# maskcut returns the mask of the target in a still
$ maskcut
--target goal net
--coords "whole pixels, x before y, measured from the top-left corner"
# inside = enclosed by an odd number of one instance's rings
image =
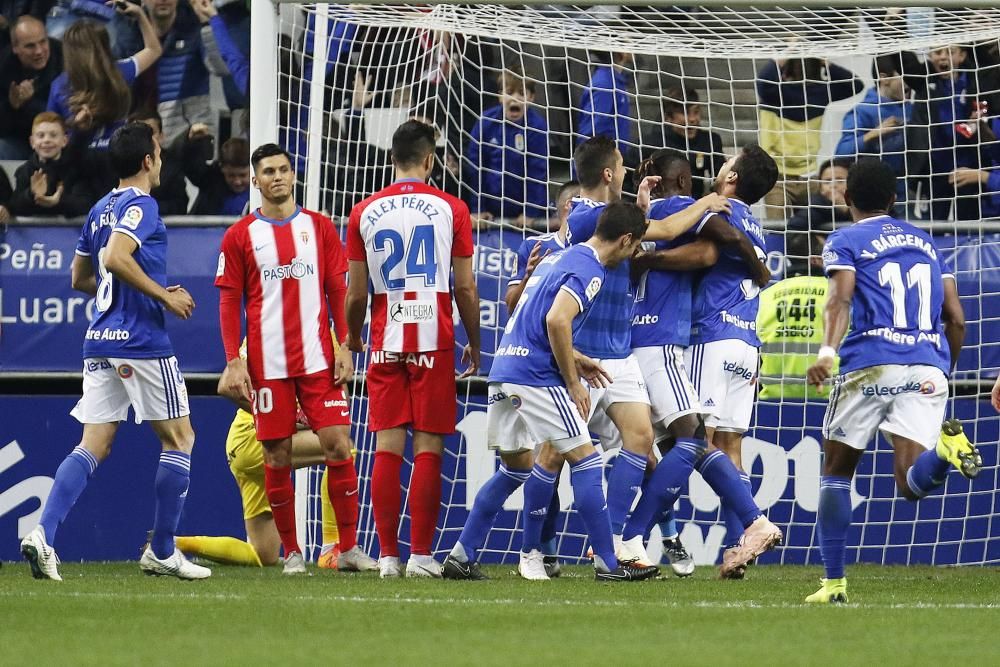
[[[799,275],[820,276],[823,237],[849,220],[843,201],[845,170],[860,154],[881,156],[898,174],[896,213],[930,230],[955,271],[969,326],[949,408],[982,449],[989,466],[973,483],[951,474],[943,492],[916,505],[896,498],[890,448],[882,438],[863,459],[856,482],[848,559],[887,563],[975,564],[1000,561],[1000,529],[996,524],[998,418],[983,395],[1000,368],[1000,71],[1000,9],[929,9],[667,6],[280,4],[254,0],[253,143],[278,140],[295,156],[303,203],[343,221],[353,204],[392,181],[388,144],[395,127],[410,117],[424,118],[440,131],[434,184],[466,200],[477,217],[475,266],[480,293],[485,376],[508,314],[502,298],[522,239],[559,228],[560,186],[572,178],[572,147],[595,132],[616,139],[630,171],[662,147],[685,153],[691,163],[695,195],[707,190],[725,157],[754,141],[775,155],[781,175],[777,188],[752,209],[768,231],[769,261],[776,281]],[[786,531],[786,546],[765,560],[789,563],[819,562],[815,524],[821,462],[822,396],[805,396],[802,378],[768,377],[744,446],[744,464],[752,476],[757,503]],[[479,381],[460,387],[458,434],[448,439],[436,547],[439,557],[455,543],[477,491],[496,468],[496,456],[485,448],[485,395]],[[718,500],[696,474],[676,509],[682,539],[700,564],[715,562],[723,539]],[[368,492],[375,441],[365,428],[366,396],[357,391],[353,407],[359,472],[362,480],[361,544],[374,553],[376,540]],[[511,560],[519,547],[519,495],[511,499],[490,536],[485,560]],[[558,550],[566,560],[582,559],[587,547],[564,474]],[[299,483],[311,550],[319,543],[318,473],[303,473]],[[808,322],[813,314],[805,299],[781,306],[782,317]],[[814,346],[785,342],[765,348],[774,354],[815,353]],[[401,542],[408,544],[408,520],[404,518]],[[624,190],[635,192],[631,174]]]

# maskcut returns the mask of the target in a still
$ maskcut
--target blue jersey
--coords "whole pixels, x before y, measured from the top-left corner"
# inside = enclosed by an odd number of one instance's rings
[[[523,280],[528,261],[532,251],[536,244],[540,243],[539,256],[544,256],[548,253],[553,254],[562,250],[567,247],[557,232],[553,232],[536,236],[528,237],[523,240],[517,252],[517,259],[513,274],[507,284],[508,288],[520,284]]]
[[[759,288],[751,278],[750,270],[738,252],[731,247],[721,247],[717,264],[702,274],[696,284],[693,297],[691,343],[698,344],[731,339],[742,340],[755,347],[760,347],[760,342],[756,330]],[[755,248],[759,258],[763,260],[766,256],[765,242],[761,226],[753,216],[748,205],[738,199],[730,198],[733,213],[708,213],[697,228],[698,232],[712,216],[718,215],[747,236]]]
[[[631,334],[633,348],[669,345],[688,346],[690,339],[692,304],[692,290],[694,274],[688,271],[647,270],[638,279],[635,291],[635,306]],[[695,200],[690,197],[678,195],[663,199],[653,200],[648,213],[649,219],[662,219],[688,208]],[[672,241],[656,241],[653,245],[653,250],[664,250],[678,247],[695,240],[694,233],[688,232]]]
[[[576,299],[581,311],[573,320],[573,333],[574,343],[592,313],[591,307],[605,282],[606,271],[592,246],[580,245],[547,257],[541,261],[528,281],[516,308],[509,319],[494,358],[489,377],[489,382],[507,382],[531,386],[559,386],[564,384],[552,351],[545,320],[559,291],[564,291]]]
[[[840,351],[842,373],[874,366],[893,364],[911,365],[922,364],[938,367],[947,375],[950,371],[950,351],[945,338],[942,317],[944,298],[943,277],[952,275],[930,236],[919,228],[890,216],[877,216],[838,230],[830,235],[822,254],[827,274],[842,270],[854,271],[856,284],[852,304],[850,329]]]
[[[575,339],[575,346],[581,353],[596,359],[619,359],[628,357],[631,353],[631,324],[634,306],[634,297],[630,276],[630,263],[625,261],[615,268],[607,268],[607,276],[601,294],[588,318],[587,325],[580,332],[579,338]],[[572,208],[568,217],[567,241],[573,245],[585,242],[594,234],[598,220],[607,204],[576,196],[572,201]]]
[[[77,244],[76,254],[91,258],[98,281],[98,288],[93,315],[83,345],[83,358],[101,357],[147,359],[173,356],[173,350],[165,328],[164,308],[160,303],[118,280],[104,268],[103,255],[112,233],[122,233],[133,239],[138,245],[133,257],[145,274],[162,286],[166,286],[167,239],[165,226],[159,215],[157,203],[151,196],[135,188],[114,189],[91,209]]]

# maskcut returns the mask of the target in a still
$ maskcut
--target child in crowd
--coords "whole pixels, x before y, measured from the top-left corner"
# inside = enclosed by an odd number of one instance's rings
[[[68,149],[69,141],[64,118],[57,113],[46,111],[35,116],[29,141],[33,152],[32,157],[18,168],[15,174],[15,187],[10,203],[11,214],[22,216],[45,216],[62,215],[70,217],[85,215],[96,199],[86,176],[86,167],[75,152]]]

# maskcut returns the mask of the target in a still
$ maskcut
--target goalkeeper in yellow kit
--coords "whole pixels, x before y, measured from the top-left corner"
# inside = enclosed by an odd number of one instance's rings
[[[199,536],[180,536],[176,538],[178,548],[184,553],[223,563],[254,566],[274,565],[278,562],[281,542],[272,517],[264,486],[264,467],[262,446],[257,437],[250,405],[242,397],[229,395],[220,385],[219,393],[237,404],[239,408],[229,430],[226,441],[226,455],[229,466],[240,490],[247,541],[231,537]],[[295,469],[324,463],[325,456],[317,435],[309,429],[300,410],[298,418],[300,429],[292,438],[292,465]],[[339,538],[335,516],[326,491],[325,471],[322,485],[322,522],[323,544],[318,562],[319,568],[336,569],[339,552],[337,545]],[[245,340],[240,355],[245,355]]]

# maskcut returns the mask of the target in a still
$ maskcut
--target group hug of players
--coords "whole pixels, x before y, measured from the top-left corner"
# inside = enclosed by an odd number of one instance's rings
[[[568,462],[576,510],[586,527],[598,581],[631,581],[659,576],[644,547],[652,525],[669,515],[690,473],[696,469],[722,500],[729,535],[719,574],[740,579],[754,559],[780,542],[783,534],[757,508],[740,461],[741,437],[749,429],[756,389],[759,341],[755,329],[759,291],[769,280],[762,229],[749,210],[777,181],[775,161],[757,145],[746,146],[720,169],[713,194],[692,200],[690,167],[683,157],[661,150],[641,165],[636,204],[621,199],[625,165],[613,141],[598,136],[581,144],[573,155],[580,193],[562,199],[560,230],[524,243],[506,298],[511,312],[489,375],[488,445],[499,452],[502,464],[478,494],[458,541],[442,565],[431,552],[440,504],[443,437],[454,431],[456,414],[452,297],[469,340],[463,354],[466,377],[479,368],[479,304],[472,270],[473,236],[466,204],[426,184],[435,162],[433,128],[408,120],[391,140],[395,182],[353,207],[345,251],[330,220],[295,204],[293,163],[280,146],[265,144],[251,158],[263,204],[225,232],[219,259],[220,325],[228,363],[218,387],[241,407],[226,450],[243,497],[249,544],[229,538],[175,536],[188,484],[193,440],[185,388],[163,326],[165,310],[186,319],[195,305],[185,290],[166,281],[166,231],[148,191],[159,182],[159,148],[149,133],[132,123],[117,132],[109,150],[122,182],[90,212],[73,265],[73,286],[96,296],[97,306],[84,343],[84,392],[73,414],[85,426],[82,441],[60,466],[39,526],[21,544],[35,577],[59,580],[54,534],[104,456],[131,405],[137,420],[149,420],[162,443],[153,529],[139,563],[143,572],[197,580],[212,574],[183,553],[236,562],[274,563],[282,547],[286,574],[306,571],[296,533],[291,468],[325,462],[324,539],[324,562],[343,571],[377,570],[384,579],[404,575],[398,543],[401,506],[400,475],[406,438],[412,433],[413,463],[408,495],[411,546],[405,576],[484,580],[477,558],[507,497],[525,487],[519,574],[530,581],[550,579],[542,543],[559,473]],[[896,177],[882,162],[864,159],[851,168],[846,195],[856,224],[832,233],[823,256],[830,279],[824,343],[808,375],[817,386],[829,379],[838,348],[841,363],[822,428],[825,440],[818,523],[826,579],[808,602],[846,602],[845,541],[851,516],[850,481],[864,448],[880,429],[894,445],[896,481],[903,496],[917,500],[940,486],[953,465],[967,478],[977,475],[983,459],[953,421],[942,427],[950,370],[963,342],[964,320],[954,280],[929,235],[892,215]],[[376,562],[357,545],[358,483],[349,433],[351,409],[344,387],[352,375],[370,302],[369,429],[377,434],[371,496],[380,552]],[[603,491],[604,464],[590,433],[606,448],[620,447]],[[241,347],[241,317],[246,316],[246,341]]]

